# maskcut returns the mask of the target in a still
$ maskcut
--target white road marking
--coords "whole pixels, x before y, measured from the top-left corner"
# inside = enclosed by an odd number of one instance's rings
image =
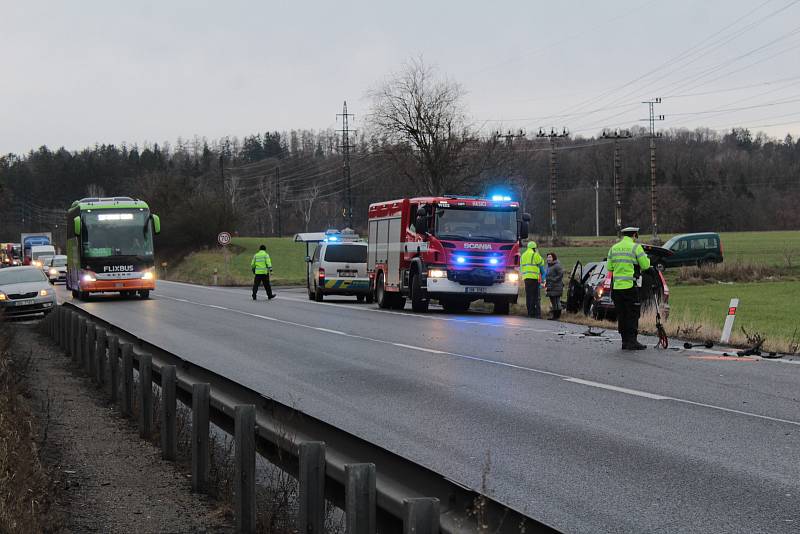
[[[618,334],[608,329],[603,336],[586,336],[580,332],[534,328],[500,322],[492,322],[478,321],[456,317],[444,317],[433,315],[426,315],[426,319],[489,327],[513,329],[522,331],[580,338],[597,341],[619,340]],[[314,302],[315,306],[328,306],[345,308],[351,310],[372,313],[379,313],[396,315],[411,318],[419,318],[418,314],[400,311],[386,310],[346,304],[324,302],[318,303]],[[690,349],[680,347],[671,349],[681,355],[688,351],[705,353],[713,355],[728,355],[735,356],[736,349],[720,350],[698,347]],[[247,293],[249,289],[224,288],[204,286],[178,282],[160,281],[194,288],[226,292]],[[777,363],[800,365],[800,359],[796,360],[781,358],[764,358],[757,356],[752,357]],[[284,295],[278,295],[279,299],[308,304],[308,299],[288,297]]]
[[[644,397],[655,400],[667,400],[671,398],[664,396],[642,391],[596,382],[575,378],[566,378],[565,381],[609,390],[636,396]]]
[[[334,330],[294,322],[220,306],[207,304],[161,295],[161,298],[189,303],[198,306],[219,309],[242,315],[253,317],[291,326],[344,336],[362,340],[445,356],[480,362],[492,365],[520,370],[537,374],[555,377],[576,384],[603,389],[619,393],[660,401],[670,401],[750,417],[796,426],[800,426],[800,422],[767,416],[679,398],[666,396],[577,378],[566,375],[490,359],[410,345],[402,344]]]

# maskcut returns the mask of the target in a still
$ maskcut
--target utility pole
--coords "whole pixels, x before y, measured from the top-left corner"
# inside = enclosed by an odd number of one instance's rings
[[[345,181],[346,191],[346,205],[345,220],[347,228],[353,228],[352,192],[351,185],[350,160],[350,149],[356,147],[350,144],[350,132],[355,133],[355,130],[349,130],[349,118],[355,116],[348,113],[346,101],[344,101],[342,113],[336,115],[337,118],[342,117],[342,129],[338,131],[342,132],[342,144],[340,145],[343,155],[343,177]]]
[[[277,165],[274,170],[274,174],[276,197],[277,225],[277,236],[282,238],[282,228],[281,205],[281,194],[280,173],[280,169]]]
[[[628,139],[632,137],[630,130],[621,130],[617,129],[612,132],[604,131],[602,135],[603,138],[610,138],[614,139],[613,177],[614,203],[615,213],[615,229],[618,237],[621,237],[622,221],[623,216],[622,207],[622,177],[621,168],[620,139]]]
[[[652,100],[641,102],[649,105],[649,118],[644,120],[649,120],[650,156],[651,190],[651,219],[653,234],[653,244],[660,244],[660,240],[658,236],[657,213],[656,180],[656,148],[655,141],[656,137],[661,137],[660,133],[656,134],[655,129],[655,121],[664,121],[665,115],[655,115],[654,109],[654,105],[662,103],[660,97]]]
[[[596,219],[596,235],[598,238],[600,234],[599,227],[599,179],[596,178],[595,187],[595,197]]]
[[[500,131],[495,131],[495,137],[499,139],[502,138],[505,140],[507,148],[511,150],[513,146],[513,140],[516,138],[523,138],[527,135],[523,129],[519,129],[515,134],[510,130],[505,134],[500,133]]]
[[[559,133],[552,127],[549,133],[540,128],[537,137],[542,138],[546,137],[550,139],[551,150],[550,157],[550,182],[549,186],[550,204],[550,218],[551,236],[554,240],[557,235],[557,205],[556,198],[558,171],[558,164],[556,146],[557,139],[561,138],[565,138],[570,135],[566,127]]]

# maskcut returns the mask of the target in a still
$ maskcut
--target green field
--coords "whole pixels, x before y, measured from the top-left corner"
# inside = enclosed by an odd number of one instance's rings
[[[783,275],[780,279],[728,284],[714,283],[699,285],[683,285],[675,282],[676,269],[667,270],[667,277],[671,291],[670,301],[673,321],[694,322],[714,328],[721,328],[730,298],[735,297],[741,299],[736,323],[738,332],[740,326],[759,332],[772,339],[791,340],[799,322],[800,284],[796,280],[800,273],[800,231],[789,232],[749,232],[721,234],[726,266],[735,266],[737,262],[769,265],[782,269]],[[265,243],[272,258],[274,269],[272,279],[275,284],[305,284],[305,246],[288,238],[242,238],[234,238],[230,247],[227,268],[224,252],[219,248],[196,251],[168,270],[168,279],[211,285],[215,267],[219,272],[219,283],[225,285],[248,285],[252,283],[250,260],[260,244]],[[569,237],[570,246],[539,246],[543,255],[551,251],[557,254],[568,277],[577,259],[586,262],[603,260],[614,237]]]

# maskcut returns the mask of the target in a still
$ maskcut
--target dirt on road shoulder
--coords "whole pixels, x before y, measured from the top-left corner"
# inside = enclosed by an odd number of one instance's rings
[[[10,326],[15,335],[10,350],[15,359],[31,359],[26,381],[31,396],[30,405],[38,421],[38,440],[42,461],[49,469],[54,488],[52,514],[61,518],[62,529],[71,532],[161,533],[166,532],[232,532],[232,522],[208,498],[190,493],[190,479],[176,465],[161,460],[159,449],[140,439],[133,424],[121,418],[103,394],[71,368],[71,361],[43,335],[39,334],[36,325],[15,324]]]

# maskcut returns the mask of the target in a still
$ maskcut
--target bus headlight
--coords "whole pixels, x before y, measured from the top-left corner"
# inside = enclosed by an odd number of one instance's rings
[[[145,272],[144,273],[142,277],[143,280],[153,280],[154,278],[154,273],[150,270],[149,270]]]
[[[93,275],[89,273],[85,273],[82,277],[82,281],[85,282],[96,282],[96,277]]]
[[[428,277],[431,278],[445,278],[447,275],[446,271],[441,269],[432,269],[428,271]]]
[[[519,279],[519,273],[515,272],[507,272],[506,275],[506,282],[511,283],[518,283]]]

